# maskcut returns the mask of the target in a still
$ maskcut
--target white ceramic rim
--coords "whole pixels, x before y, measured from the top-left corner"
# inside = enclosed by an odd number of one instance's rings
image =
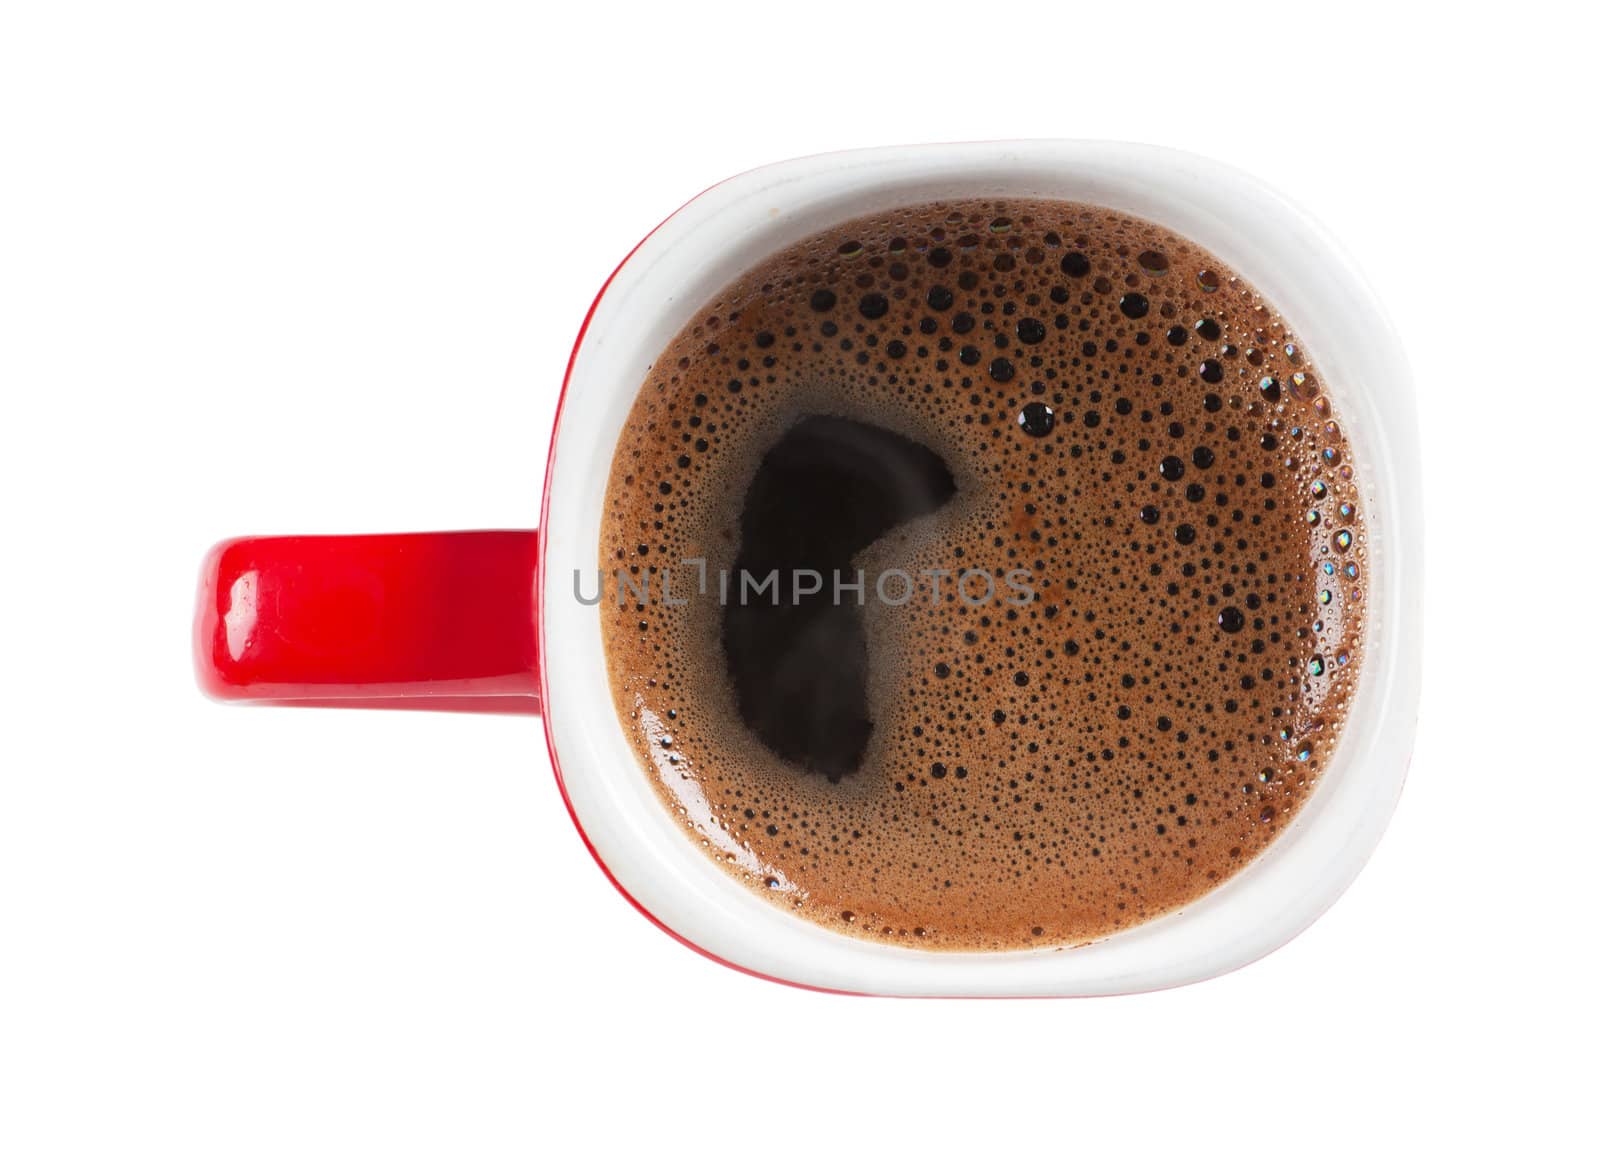
[[[1092,141],[1026,141],[893,147],[807,157],[752,170],[706,190],[666,221],[625,260],[598,297],[573,355],[552,446],[546,486],[539,595],[544,711],[552,756],[573,816],[597,859],[622,891],[666,930],[721,962],[784,982],[848,992],[927,996],[1087,996],[1154,990],[1200,980],[1243,966],[1288,941],[1331,905],[1366,863],[1389,819],[1403,783],[1415,729],[1420,677],[1421,505],[1415,406],[1407,364],[1396,336],[1364,279],[1317,223],[1255,177],[1202,157],[1152,146]],[[1278,840],[1235,878],[1181,910],[1085,947],[1005,953],[949,953],[898,948],[836,934],[761,899],[706,858],[662,807],[615,714],[607,683],[598,607],[582,607],[571,595],[575,568],[593,578],[607,477],[617,437],[651,363],[694,312],[745,269],[800,238],[857,215],[931,200],[987,196],[1057,198],[1104,205],[1159,222],[1208,248],[1275,303],[1312,356],[1350,440],[1369,531],[1369,628],[1362,680],[1340,745],[1318,788]]]

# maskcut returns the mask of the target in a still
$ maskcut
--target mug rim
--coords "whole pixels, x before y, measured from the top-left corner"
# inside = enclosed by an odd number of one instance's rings
[[[1415,410],[1409,372],[1393,328],[1355,267],[1310,216],[1251,175],[1206,158],[1160,147],[1097,141],[1024,141],[897,146],[815,155],[759,167],[707,188],[656,227],[619,264],[592,302],[569,358],[553,430],[545,482],[535,603],[546,739],[561,796],[591,855],[621,894],[662,930],[714,961],[775,982],[848,993],[919,995],[1104,995],[1165,988],[1229,972],[1287,943],[1337,899],[1370,857],[1399,798],[1414,734],[1420,679],[1420,491]],[[1312,795],[1279,837],[1230,880],[1175,911],[1080,947],[986,953],[913,950],[840,934],[769,904],[697,850],[651,786],[612,704],[596,608],[577,606],[560,583],[569,567],[598,562],[599,512],[618,432],[653,360],[688,319],[737,275],[799,238],[861,214],[945,197],[1038,197],[1088,202],[1148,218],[1205,247],[1257,288],[1293,325],[1326,383],[1337,385],[1336,410],[1348,434],[1369,533],[1368,626],[1363,671],[1340,743]]]

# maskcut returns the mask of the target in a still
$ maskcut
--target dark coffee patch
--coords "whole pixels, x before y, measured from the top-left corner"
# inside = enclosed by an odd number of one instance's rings
[[[765,454],[742,504],[735,574],[763,580],[775,574],[775,603],[742,601],[722,607],[722,644],[741,719],[767,747],[785,760],[834,780],[857,770],[872,730],[867,691],[867,645],[861,610],[851,591],[836,603],[833,582],[836,575],[853,576],[852,559],[891,528],[936,510],[954,496],[955,482],[948,468],[935,452],[888,429],[831,416],[810,416],[799,421]],[[819,590],[809,595],[810,576],[795,585],[795,571],[816,571]]]

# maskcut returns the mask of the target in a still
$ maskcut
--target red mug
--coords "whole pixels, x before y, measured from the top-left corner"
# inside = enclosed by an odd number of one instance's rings
[[[1017,142],[886,148],[800,159],[752,171],[711,187],[660,225],[623,260],[594,300],[571,353],[552,435],[539,529],[326,537],[240,537],[215,546],[205,560],[194,633],[198,678],[207,694],[226,701],[543,714],[553,768],[569,810],[596,860],[622,893],[665,931],[716,961],[776,981],[834,991],[909,995],[1096,995],[1163,988],[1224,973],[1269,952],[1305,927],[1345,889],[1373,850],[1400,791],[1414,729],[1419,677],[1420,522],[1415,411],[1406,364],[1392,330],[1359,275],[1314,222],[1254,178],[1211,161],[1151,147],[1091,142]],[[613,710],[596,608],[576,602],[567,580],[595,567],[605,485],[617,436],[651,363],[696,310],[743,271],[805,236],[860,215],[938,198],[1041,197],[1097,203],[1160,222],[1214,252],[1284,310],[1341,393],[1341,412],[1361,457],[1370,545],[1370,636],[1361,684],[1333,765],[1287,831],[1243,872],[1186,908],[1081,948],[990,954],[910,950],[841,935],[768,904],[705,859],[660,804]]]

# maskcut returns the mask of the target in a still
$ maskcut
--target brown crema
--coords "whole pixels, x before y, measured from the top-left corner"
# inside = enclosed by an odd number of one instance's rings
[[[910,206],[850,222],[802,241],[747,272],[698,311],[649,372],[614,452],[600,543],[603,636],[617,712],[659,797],[705,854],[774,905],[854,936],[930,949],[997,950],[1082,944],[1185,906],[1239,871],[1282,832],[1327,769],[1358,679],[1365,614],[1366,537],[1351,453],[1318,373],[1275,309],[1214,256],[1160,226],[1102,208],[1064,202],[993,199]],[[948,468],[943,492],[849,558],[839,626],[858,627],[865,653],[817,679],[865,695],[858,757],[832,767],[773,750],[771,729],[753,726],[725,604],[738,604],[761,476],[797,433],[826,441],[836,420],[882,433]],[[795,502],[794,543],[831,516]]]

